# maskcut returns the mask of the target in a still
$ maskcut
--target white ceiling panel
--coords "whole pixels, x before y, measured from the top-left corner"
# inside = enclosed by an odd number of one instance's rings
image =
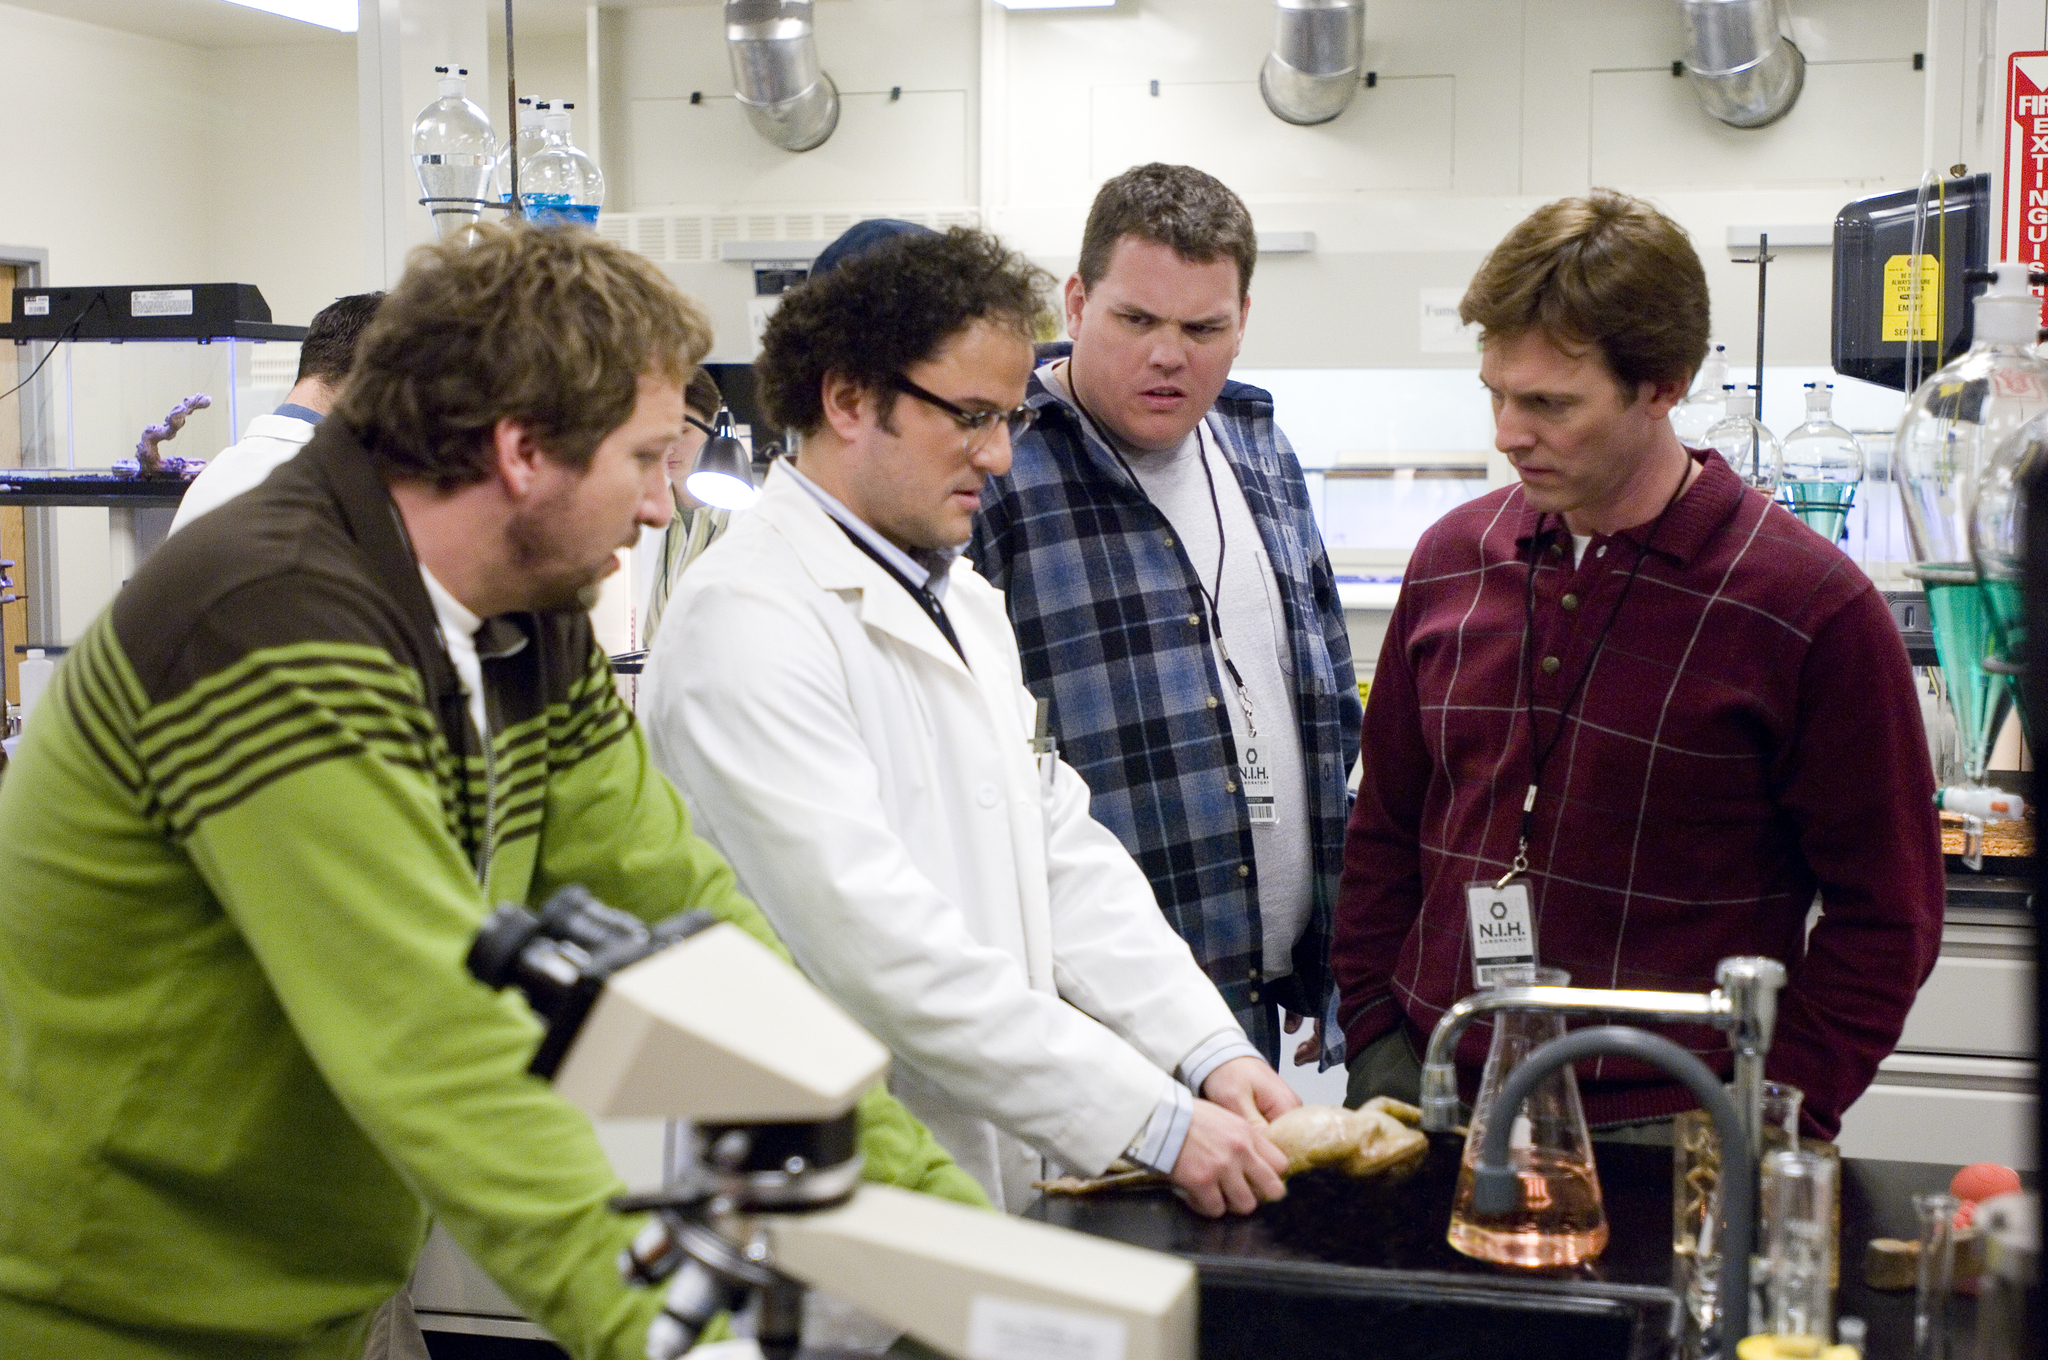
[[[308,23],[287,19],[220,0],[5,0],[13,6],[104,27],[208,49],[238,47],[309,44],[353,44],[355,36]]]

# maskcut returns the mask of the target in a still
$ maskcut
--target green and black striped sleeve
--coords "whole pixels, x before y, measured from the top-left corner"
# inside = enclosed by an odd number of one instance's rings
[[[253,582],[212,608],[180,649],[130,684],[117,663],[99,667],[98,684],[135,708],[131,754],[155,822],[190,857],[246,945],[311,1060],[353,1120],[443,1224],[516,1301],[579,1356],[637,1356],[658,1298],[621,1285],[614,1260],[635,1227],[605,1204],[620,1188],[586,1119],[527,1072],[539,1025],[517,996],[492,993],[467,975],[464,956],[487,905],[458,839],[435,772],[448,764],[447,744],[423,700],[418,669],[400,661],[382,611],[341,582],[300,574]]]

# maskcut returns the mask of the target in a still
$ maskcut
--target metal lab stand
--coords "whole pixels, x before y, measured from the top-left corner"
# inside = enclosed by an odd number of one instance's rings
[[[116,588],[132,576],[142,554],[138,552],[135,510],[156,508],[175,509],[190,484],[188,480],[167,478],[124,479],[100,472],[77,473],[36,469],[0,469],[0,507],[92,507],[109,509],[109,544],[110,564]]]

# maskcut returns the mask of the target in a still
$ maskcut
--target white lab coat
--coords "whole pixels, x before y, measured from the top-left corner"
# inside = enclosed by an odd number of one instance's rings
[[[656,763],[680,785],[698,827],[726,856],[807,975],[893,1050],[892,1088],[999,1206],[1021,1210],[1046,1156],[1081,1174],[1097,1174],[1129,1145],[1157,1107],[1179,1063],[1208,1038],[1240,1032],[1224,1003],[1159,911],[1147,880],[1115,837],[1087,814],[1088,789],[1063,761],[1046,796],[1029,743],[1034,714],[1001,596],[962,560],[953,566],[944,603],[972,671],[911,597],[778,465],[757,505],[680,580],[653,650],[643,710]]]
[[[279,466],[294,457],[313,436],[315,424],[295,417],[269,413],[252,418],[242,439],[209,461],[185,492],[168,531],[173,534],[194,519],[262,483]]]

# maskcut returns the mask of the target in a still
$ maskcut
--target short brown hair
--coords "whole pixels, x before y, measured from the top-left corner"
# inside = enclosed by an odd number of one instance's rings
[[[412,252],[404,275],[367,326],[335,414],[359,435],[386,481],[421,481],[447,491],[488,477],[488,433],[500,418],[524,422],[553,460],[583,470],[602,439],[632,416],[641,375],[663,375],[681,387],[711,345],[712,330],[705,315],[647,259],[578,228],[490,225]]]
[[[686,387],[684,399],[686,409],[708,421],[714,418],[724,402],[721,390],[707,369],[700,366],[694,369]]]
[[[1218,179],[1193,167],[1151,163],[1129,169],[1104,183],[1093,201],[1084,230],[1078,272],[1085,288],[1092,289],[1107,271],[1117,243],[1128,234],[1169,247],[1189,262],[1206,263],[1226,256],[1237,264],[1240,298],[1247,296],[1258,253],[1256,232],[1250,213],[1240,198]]]
[[[1710,312],[1705,274],[1684,228],[1643,201],[1606,189],[1595,189],[1585,197],[1561,199],[1541,207],[1511,230],[1484,261],[1460,302],[1460,320],[1482,327],[1481,343],[1537,331],[1561,345],[1595,347],[1631,401],[1640,382],[1689,381],[1707,352]]]

